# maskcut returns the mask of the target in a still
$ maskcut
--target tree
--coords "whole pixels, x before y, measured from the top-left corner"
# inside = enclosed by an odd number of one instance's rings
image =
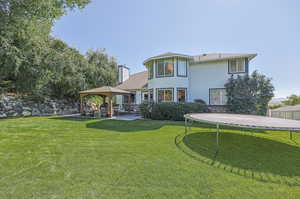
[[[44,81],[50,77],[49,68],[43,62],[44,57],[48,56],[49,51],[48,50],[52,39],[50,35],[51,28],[55,20],[65,14],[68,10],[76,8],[83,8],[90,0],[16,0],[0,0],[0,83],[9,81],[14,83],[15,92],[21,92],[30,93],[39,89],[42,85],[48,83]]]
[[[43,63],[46,67],[48,72],[48,76],[43,80],[43,85],[40,89],[43,96],[49,96],[53,98],[64,99],[62,98],[73,99],[78,99],[78,92],[88,87],[87,82],[87,78],[85,73],[89,65],[87,61],[84,56],[78,50],[68,47],[63,41],[56,39],[52,39],[52,41],[50,42],[47,54],[43,59]],[[48,93],[43,93],[45,91]]]
[[[112,86],[116,85],[117,81],[117,63],[115,58],[108,55],[105,51],[105,49],[97,49],[96,51],[90,50],[87,52],[86,57],[88,61],[89,65],[89,67],[86,73],[88,84],[91,87]]]
[[[227,96],[227,105],[230,112],[236,113],[251,114],[266,115],[269,101],[271,100],[274,95],[274,87],[271,82],[271,79],[266,77],[265,75],[260,74],[255,70],[251,75],[239,76],[236,79],[232,76],[225,85]]]
[[[288,95],[287,100],[286,100],[282,102],[286,105],[295,105],[300,104],[300,95],[293,94],[289,96]]]
[[[71,48],[61,40],[54,38],[50,35],[51,29],[54,21],[71,9],[78,8],[83,8],[91,0],[0,0],[0,86],[5,88],[0,90],[0,92],[14,92],[33,96],[37,99],[41,99],[48,97],[63,99],[70,99],[74,100],[78,99],[78,92],[81,90],[107,85],[112,86],[116,84],[117,78],[117,63],[115,58],[106,54],[104,49],[94,51],[90,50],[84,57],[78,50]]]

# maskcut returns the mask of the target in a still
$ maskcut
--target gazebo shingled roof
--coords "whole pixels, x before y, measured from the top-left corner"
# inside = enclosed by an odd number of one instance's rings
[[[103,87],[91,89],[90,90],[80,91],[80,94],[96,94],[111,95],[111,94],[114,95],[130,94],[130,92],[117,88],[112,87],[108,86],[103,86]]]

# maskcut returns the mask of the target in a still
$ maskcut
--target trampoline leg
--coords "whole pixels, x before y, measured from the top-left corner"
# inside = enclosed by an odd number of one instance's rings
[[[187,118],[185,118],[185,134],[187,134]]]
[[[290,131],[290,140],[294,139],[293,138],[292,135],[292,131]]]
[[[189,127],[189,131],[191,131],[191,128],[193,124],[193,119],[191,122],[190,120]]]
[[[216,125],[217,131],[216,138],[216,142],[217,152],[219,149],[219,124]]]

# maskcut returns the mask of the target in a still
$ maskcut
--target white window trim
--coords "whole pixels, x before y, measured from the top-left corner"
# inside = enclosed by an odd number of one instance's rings
[[[153,101],[154,97],[154,89],[152,88],[153,89],[148,89],[148,101]],[[152,94],[152,99],[151,96],[151,92]]]
[[[167,59],[165,60],[158,60],[156,61],[155,72],[156,77],[160,78],[161,77],[173,77],[174,75],[175,66],[174,59]],[[173,71],[171,75],[166,75],[166,63],[170,63],[169,62],[173,63]],[[163,68],[164,74],[162,75],[158,74],[158,64],[159,62],[163,62],[164,64],[163,63]]]
[[[225,90],[226,93],[226,89],[224,88],[210,88],[209,91],[209,105],[216,106],[222,106],[226,105],[226,101],[225,104],[212,104],[212,100],[211,93],[212,90]],[[220,100],[221,103],[223,100],[222,96],[223,97],[224,96],[220,95],[221,99]],[[225,97],[226,99],[226,96]]]
[[[154,64],[152,63],[152,64],[148,65],[148,78],[150,80],[154,78]],[[152,69],[152,73],[150,72],[150,68]],[[151,75],[152,74],[152,75]]]
[[[177,59],[177,64],[176,62],[177,70],[177,76],[180,77],[187,77],[188,71],[188,61],[183,59]],[[185,74],[183,75],[179,74],[179,70],[180,66],[179,68],[179,62],[185,62]]]
[[[246,63],[245,59],[236,59],[234,60],[229,60],[228,65],[228,73],[230,74],[245,73],[246,73]],[[240,60],[243,64],[243,65],[244,70],[242,71],[237,70],[239,69],[238,64],[238,63]],[[235,67],[235,71],[231,71],[231,62],[234,61],[236,62]]]
[[[159,101],[159,97],[158,92],[162,90],[164,91],[169,90],[173,91],[172,92],[172,97],[171,101],[165,101],[165,92],[164,93],[164,98],[163,96],[164,100],[160,101],[163,102],[174,102],[174,88],[157,88],[156,91],[156,100],[159,104],[160,103]]]
[[[181,90],[185,90],[185,101],[183,102],[187,102],[187,88],[179,87],[181,88],[177,88],[177,98],[177,102],[179,102],[179,94],[178,96],[179,92],[178,91]]]

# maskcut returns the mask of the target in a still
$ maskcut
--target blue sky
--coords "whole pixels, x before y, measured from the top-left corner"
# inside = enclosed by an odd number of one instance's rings
[[[57,21],[54,26],[52,35],[65,41],[72,47],[77,48],[83,53],[90,49],[105,48],[108,54],[116,57],[119,64],[125,64],[131,68],[131,73],[146,70],[142,64],[146,58],[167,52],[174,52],[192,55],[196,55],[204,53],[258,53],[257,57],[250,63],[250,71],[257,70],[272,78],[276,89],[276,97],[282,97],[294,93],[300,93],[300,1],[296,0],[111,0],[107,1],[94,0],[82,11],[74,10]]]

